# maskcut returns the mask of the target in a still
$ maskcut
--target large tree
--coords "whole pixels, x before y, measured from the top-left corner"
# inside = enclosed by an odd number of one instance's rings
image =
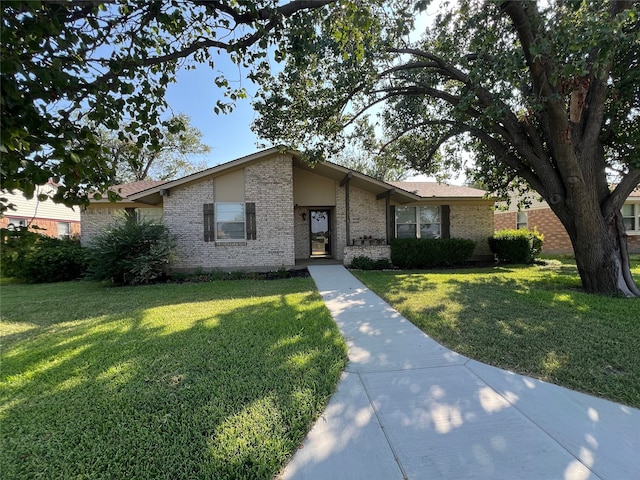
[[[36,185],[46,183],[50,178],[62,184],[53,200],[71,204],[85,202],[92,191],[102,191],[112,182],[114,174],[108,154],[101,146],[97,133],[99,129],[117,130],[126,125],[127,133],[136,138],[159,139],[165,105],[164,93],[168,84],[174,81],[177,69],[191,66],[195,61],[213,66],[217,54],[227,55],[240,66],[263,71],[268,45],[278,43],[282,38],[286,21],[302,13],[329,5],[333,0],[294,1],[262,0],[182,0],[178,1],[118,0],[77,0],[21,1],[3,0],[0,4],[1,67],[0,72],[0,153],[2,157],[0,180],[3,189],[18,190],[33,196]],[[226,112],[243,91],[234,87],[224,76],[218,75],[211,87],[226,90],[227,99],[219,103],[216,110]],[[0,200],[0,212],[6,207]]]
[[[428,173],[463,164],[463,152],[473,151],[475,177],[499,193],[526,186],[538,192],[562,222],[572,242],[583,287],[588,292],[640,296],[630,272],[625,231],[620,211],[624,201],[640,182],[640,158],[637,149],[640,139],[640,21],[637,1],[493,1],[461,0],[443,4],[419,41],[396,35],[408,11],[396,12],[395,16],[362,10],[358,22],[368,17],[377,31],[356,35],[360,28],[352,25],[346,42],[337,25],[319,19],[317,27],[291,44],[286,67],[256,106],[261,114],[254,128],[273,142],[285,142],[296,148],[309,148],[312,159],[337,151],[353,132],[361,140],[365,113],[377,110],[377,134],[384,134],[384,154],[405,160],[406,165]],[[414,2],[422,9],[427,2]]]

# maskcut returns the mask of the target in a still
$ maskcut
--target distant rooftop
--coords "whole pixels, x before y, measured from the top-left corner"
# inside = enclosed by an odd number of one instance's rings
[[[483,190],[462,186],[451,185],[435,182],[411,182],[404,181],[400,182],[387,182],[392,185],[426,198],[433,197],[483,197],[487,193]]]

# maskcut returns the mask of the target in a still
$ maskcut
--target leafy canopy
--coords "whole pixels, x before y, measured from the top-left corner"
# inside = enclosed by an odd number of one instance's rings
[[[167,1],[116,0],[112,1],[76,0],[57,2],[4,0],[1,4],[0,35],[2,39],[0,81],[2,115],[0,121],[1,182],[4,189],[17,189],[29,196],[34,194],[35,186],[51,179],[62,184],[53,200],[70,204],[86,202],[91,191],[104,191],[112,182],[115,172],[108,153],[101,146],[97,129],[116,131],[122,128],[130,135],[158,147],[161,136],[153,133],[170,126],[161,116],[166,106],[164,94],[179,68],[189,68],[195,62],[208,64],[214,69],[216,55],[224,54],[241,67],[259,67],[265,60],[268,45],[280,42],[285,32],[285,21],[307,10],[322,8],[333,0],[279,2],[275,0]],[[220,101],[215,111],[225,113],[244,92],[233,87],[222,74],[215,78],[215,86],[226,91],[228,101]]]
[[[312,159],[328,157],[351,143],[382,157],[390,157],[427,174],[467,168],[474,179],[499,192],[527,183],[551,201],[554,194],[566,197],[564,184],[573,174],[556,127],[563,126],[578,154],[590,149],[602,152],[594,167],[604,174],[583,179],[588,184],[596,184],[599,191],[608,193],[607,181],[614,177],[622,185],[611,206],[619,206],[640,179],[640,158],[635,147],[640,141],[640,62],[640,29],[638,3],[598,1],[552,2],[488,2],[463,0],[439,3],[421,37],[414,41],[403,27],[407,17],[423,13],[429,2],[409,2],[400,9],[361,7],[358,22],[350,24],[345,43],[339,18],[319,23],[306,36],[301,49],[295,41],[289,47],[286,66],[255,105],[260,115],[253,128],[268,140],[306,150]],[[474,164],[469,166],[467,152],[473,152]],[[588,99],[579,97],[591,86]]]

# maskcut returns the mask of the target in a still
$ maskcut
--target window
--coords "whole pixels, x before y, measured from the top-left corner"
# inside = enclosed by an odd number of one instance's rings
[[[640,232],[640,204],[624,204],[621,210],[626,231],[629,232]]]
[[[66,222],[58,222],[57,225],[57,234],[59,239],[66,239],[70,238],[70,223]]]
[[[419,214],[420,226],[419,230],[420,232],[420,238],[440,238],[441,234],[440,223],[440,208],[437,206],[424,206],[419,208],[420,216]]]
[[[247,203],[221,203],[215,203],[203,204],[204,241],[207,242],[225,241],[229,242],[249,240],[255,240],[257,236],[256,231],[256,208],[255,203],[251,202]]]
[[[10,230],[15,230],[21,227],[27,227],[27,223],[26,219],[22,218],[7,218],[8,222],[7,227]]]
[[[406,207],[400,206],[395,208],[396,214],[396,238],[441,238],[441,208],[437,206]]]
[[[416,207],[396,207],[396,238],[415,238],[417,230],[416,211]]]
[[[516,229],[524,229],[528,228],[528,213],[519,211],[518,213],[517,211],[516,224]]]
[[[245,207],[244,203],[215,203],[215,236],[216,240],[231,240],[229,241],[245,240]]]

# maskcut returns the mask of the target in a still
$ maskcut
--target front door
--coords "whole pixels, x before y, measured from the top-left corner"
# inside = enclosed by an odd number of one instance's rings
[[[330,214],[330,210],[310,210],[310,230],[311,252],[311,257],[326,256],[331,256]]]

